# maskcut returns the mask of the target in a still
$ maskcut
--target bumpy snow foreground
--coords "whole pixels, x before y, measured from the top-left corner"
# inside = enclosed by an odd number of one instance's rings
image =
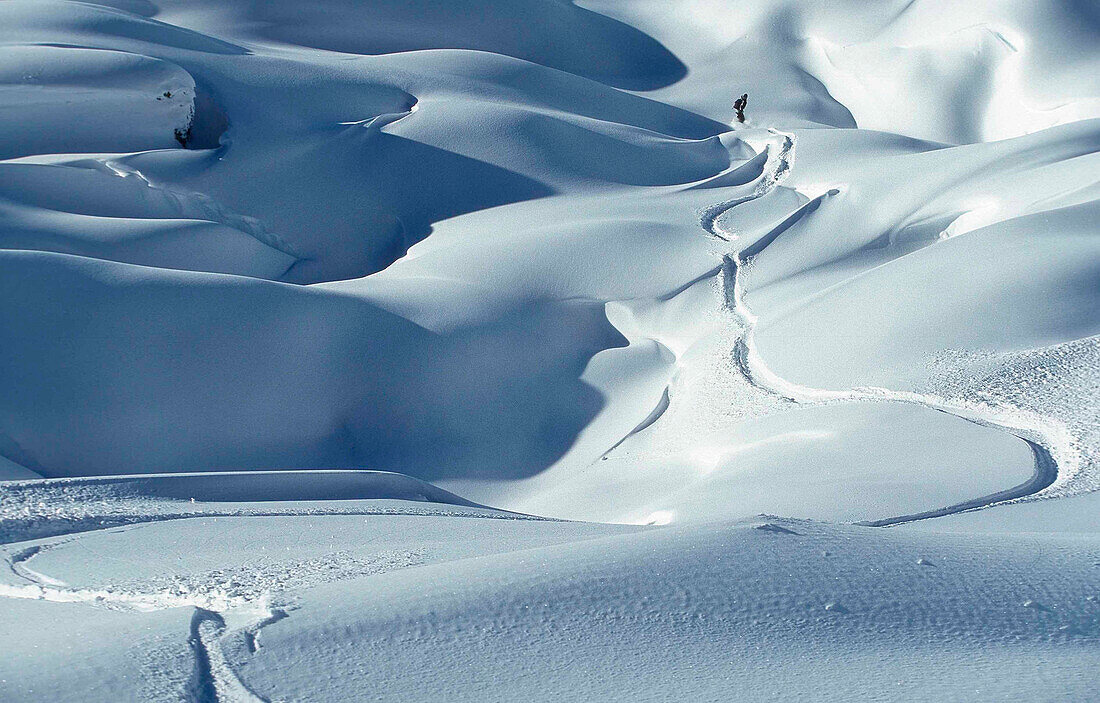
[[[640,0],[0,0],[0,419],[0,701],[1079,701],[1096,699],[1100,667],[1100,6],[1087,0]],[[732,101],[748,92],[747,122],[736,122]]]

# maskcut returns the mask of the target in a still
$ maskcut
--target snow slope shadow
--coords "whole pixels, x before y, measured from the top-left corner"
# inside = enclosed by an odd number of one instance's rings
[[[399,471],[419,477],[464,476],[515,477],[539,472],[561,455],[602,404],[598,392],[579,379],[591,355],[624,341],[607,320],[600,303],[550,303],[519,306],[488,324],[436,334],[360,299],[319,290],[238,277],[164,270],[42,252],[4,251],[0,253],[0,316],[7,321],[0,332],[0,381],[7,390],[0,404],[7,434],[47,477],[275,468],[373,468]],[[44,295],[58,303],[44,308],[30,302]]]
[[[192,74],[174,62],[140,54],[108,50],[41,45],[37,46],[5,46],[0,49],[0,99],[21,106],[19,111],[0,111],[0,160],[37,154],[72,153],[129,152],[153,149],[174,149],[184,142],[192,148],[216,146],[227,122],[220,108],[206,91],[200,91]]]
[[[72,28],[60,35],[67,37],[66,44],[92,47],[106,43],[149,43],[184,51],[219,56],[240,56],[252,53],[244,47],[182,27],[141,16],[149,9],[140,3],[122,3],[127,9],[92,3],[46,0],[29,2],[18,0],[0,4],[0,28],[17,27],[25,42],[36,35],[47,34],[63,26]]]
[[[299,256],[299,260],[281,279],[298,284],[362,277],[383,269],[428,235],[434,222],[481,209],[551,195],[552,189],[530,177],[460,154],[382,131],[378,127],[356,123],[336,127],[340,131],[311,135],[301,148],[289,149],[281,142],[250,134],[235,134],[223,159],[210,161],[202,173],[187,177],[186,188],[215,194],[223,205],[256,218]],[[176,180],[188,167],[167,154],[151,153],[132,159],[130,165],[160,182]]]
[[[228,148],[195,153],[176,148],[116,156],[49,155],[1,164],[0,209],[8,227],[0,236],[1,248],[49,251],[166,268],[244,275],[296,283],[310,283],[361,277],[385,268],[431,232],[433,222],[477,210],[550,195],[553,189],[527,176],[443,149],[356,124],[343,127],[338,135],[316,138],[307,153],[285,149],[283,142],[258,144],[233,135]],[[196,115],[193,148],[216,145],[225,126],[225,116],[213,105]],[[252,156],[265,163],[265,169],[254,169]]]
[[[508,55],[626,89],[649,90],[671,85],[687,74],[687,67],[657,40],[629,25],[573,4],[556,0],[524,0],[500,3],[490,0],[379,0],[366,4],[352,0],[326,0],[310,3],[217,2],[218,8],[233,18],[241,29],[261,37],[313,48],[357,54],[383,54],[440,48],[469,49]]]

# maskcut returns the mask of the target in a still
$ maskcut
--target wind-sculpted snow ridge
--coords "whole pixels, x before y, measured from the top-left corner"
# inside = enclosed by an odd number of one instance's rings
[[[291,246],[267,230],[256,219],[235,214],[208,196],[154,185],[128,163],[128,156],[107,155],[53,156],[16,159],[0,165],[5,178],[3,210],[10,225],[2,240],[5,249],[48,251],[156,267],[279,279],[299,260]]]
[[[343,470],[313,470],[309,471],[266,471],[157,474],[71,478],[13,483],[8,485],[13,494],[35,496],[51,492],[94,495],[102,499],[143,498],[153,500],[244,502],[388,499],[419,501],[468,507],[482,507],[418,479],[392,472]]]
[[[546,519],[483,507],[425,482],[399,474],[371,471],[351,471],[265,472],[244,472],[103,477],[8,482],[4,487],[4,501],[0,508],[0,544],[149,522],[213,516],[267,516],[373,514],[438,515],[499,519]]]

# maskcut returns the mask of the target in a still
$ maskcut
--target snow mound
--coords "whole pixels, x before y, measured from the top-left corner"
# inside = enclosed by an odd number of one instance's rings
[[[124,152],[180,146],[178,138],[189,130],[195,114],[196,85],[190,74],[171,62],[125,52],[46,46],[7,46],[0,48],[0,102],[20,105],[20,109],[0,111],[0,160],[30,154],[69,152]]]
[[[683,76],[687,68],[656,40],[630,26],[573,4],[543,0],[515,0],[511,2],[489,2],[485,0],[458,0],[442,4],[429,0],[381,0],[366,6],[353,0],[325,0],[311,4],[238,2],[198,3],[161,2],[159,6],[167,16],[179,16],[186,20],[206,14],[216,16],[217,22],[199,21],[216,33],[231,32],[254,38],[352,54],[382,54],[440,48],[470,49],[516,57],[624,88],[644,90],[670,84]]]

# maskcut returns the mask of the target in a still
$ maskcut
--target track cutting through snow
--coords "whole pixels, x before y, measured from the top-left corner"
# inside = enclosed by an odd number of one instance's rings
[[[31,569],[28,562],[53,548],[73,542],[77,537],[65,539],[22,549],[7,556],[9,570],[21,583],[0,582],[0,598],[36,600],[58,603],[78,603],[109,610],[144,613],[175,608],[193,608],[189,643],[196,657],[196,673],[191,686],[193,698],[198,703],[253,703],[266,700],[253,692],[238,676],[223,647],[227,637],[242,637],[249,655],[257,652],[259,632],[266,626],[288,617],[288,610],[272,604],[286,588],[300,588],[404,568],[422,563],[420,550],[385,552],[366,560],[340,559],[337,553],[300,563],[275,564],[270,567],[246,567],[221,573],[221,579],[210,575],[202,576],[201,585],[178,585],[172,588],[97,587],[79,588]]]
[[[722,282],[727,305],[741,331],[733,348],[734,365],[749,384],[767,393],[796,404],[807,405],[849,401],[866,402],[894,401],[919,405],[973,423],[1011,434],[1027,444],[1035,457],[1035,472],[1028,481],[1001,491],[928,511],[861,522],[868,526],[885,527],[985,508],[1004,503],[1048,497],[1043,491],[1067,482],[1073,473],[1065,469],[1079,465],[1069,441],[1059,441],[1064,429],[1037,415],[1020,410],[1003,411],[978,403],[965,403],[925,394],[874,387],[863,387],[840,391],[806,387],[783,379],[768,368],[755,347],[754,338],[757,317],[745,302],[741,273],[784,229],[786,221],[767,234],[723,256]],[[727,242],[736,242],[739,237],[735,232],[723,231],[717,222],[722,215],[740,205],[768,194],[778,185],[794,166],[795,135],[770,129],[780,140],[766,144],[769,154],[766,166],[752,194],[728,200],[706,209],[699,220],[701,225],[712,237]],[[823,199],[839,193],[831,190],[800,207],[792,217],[801,217]]]
[[[199,700],[212,700],[217,703],[266,703],[266,699],[257,696],[238,677],[229,663],[220,645],[220,640],[227,630],[225,620],[217,613],[200,608],[196,608],[192,621],[192,633],[190,642],[198,660],[198,668],[199,680],[196,686]]]
[[[253,643],[261,627],[285,617],[285,611],[271,608],[266,592],[257,599],[213,589],[208,592],[177,592],[159,591],[143,592],[114,589],[71,588],[62,582],[34,571],[26,566],[27,562],[50,547],[66,543],[62,541],[53,545],[38,546],[23,550],[9,557],[8,562],[12,573],[29,583],[21,585],[0,583],[0,597],[37,600],[62,603],[82,603],[112,610],[144,612],[183,607],[194,607],[189,642],[197,660],[196,679],[192,684],[192,693],[196,703],[262,703],[266,700],[256,695],[239,679],[221,647],[222,638],[227,634],[226,614],[245,623],[233,630],[244,629]]]

